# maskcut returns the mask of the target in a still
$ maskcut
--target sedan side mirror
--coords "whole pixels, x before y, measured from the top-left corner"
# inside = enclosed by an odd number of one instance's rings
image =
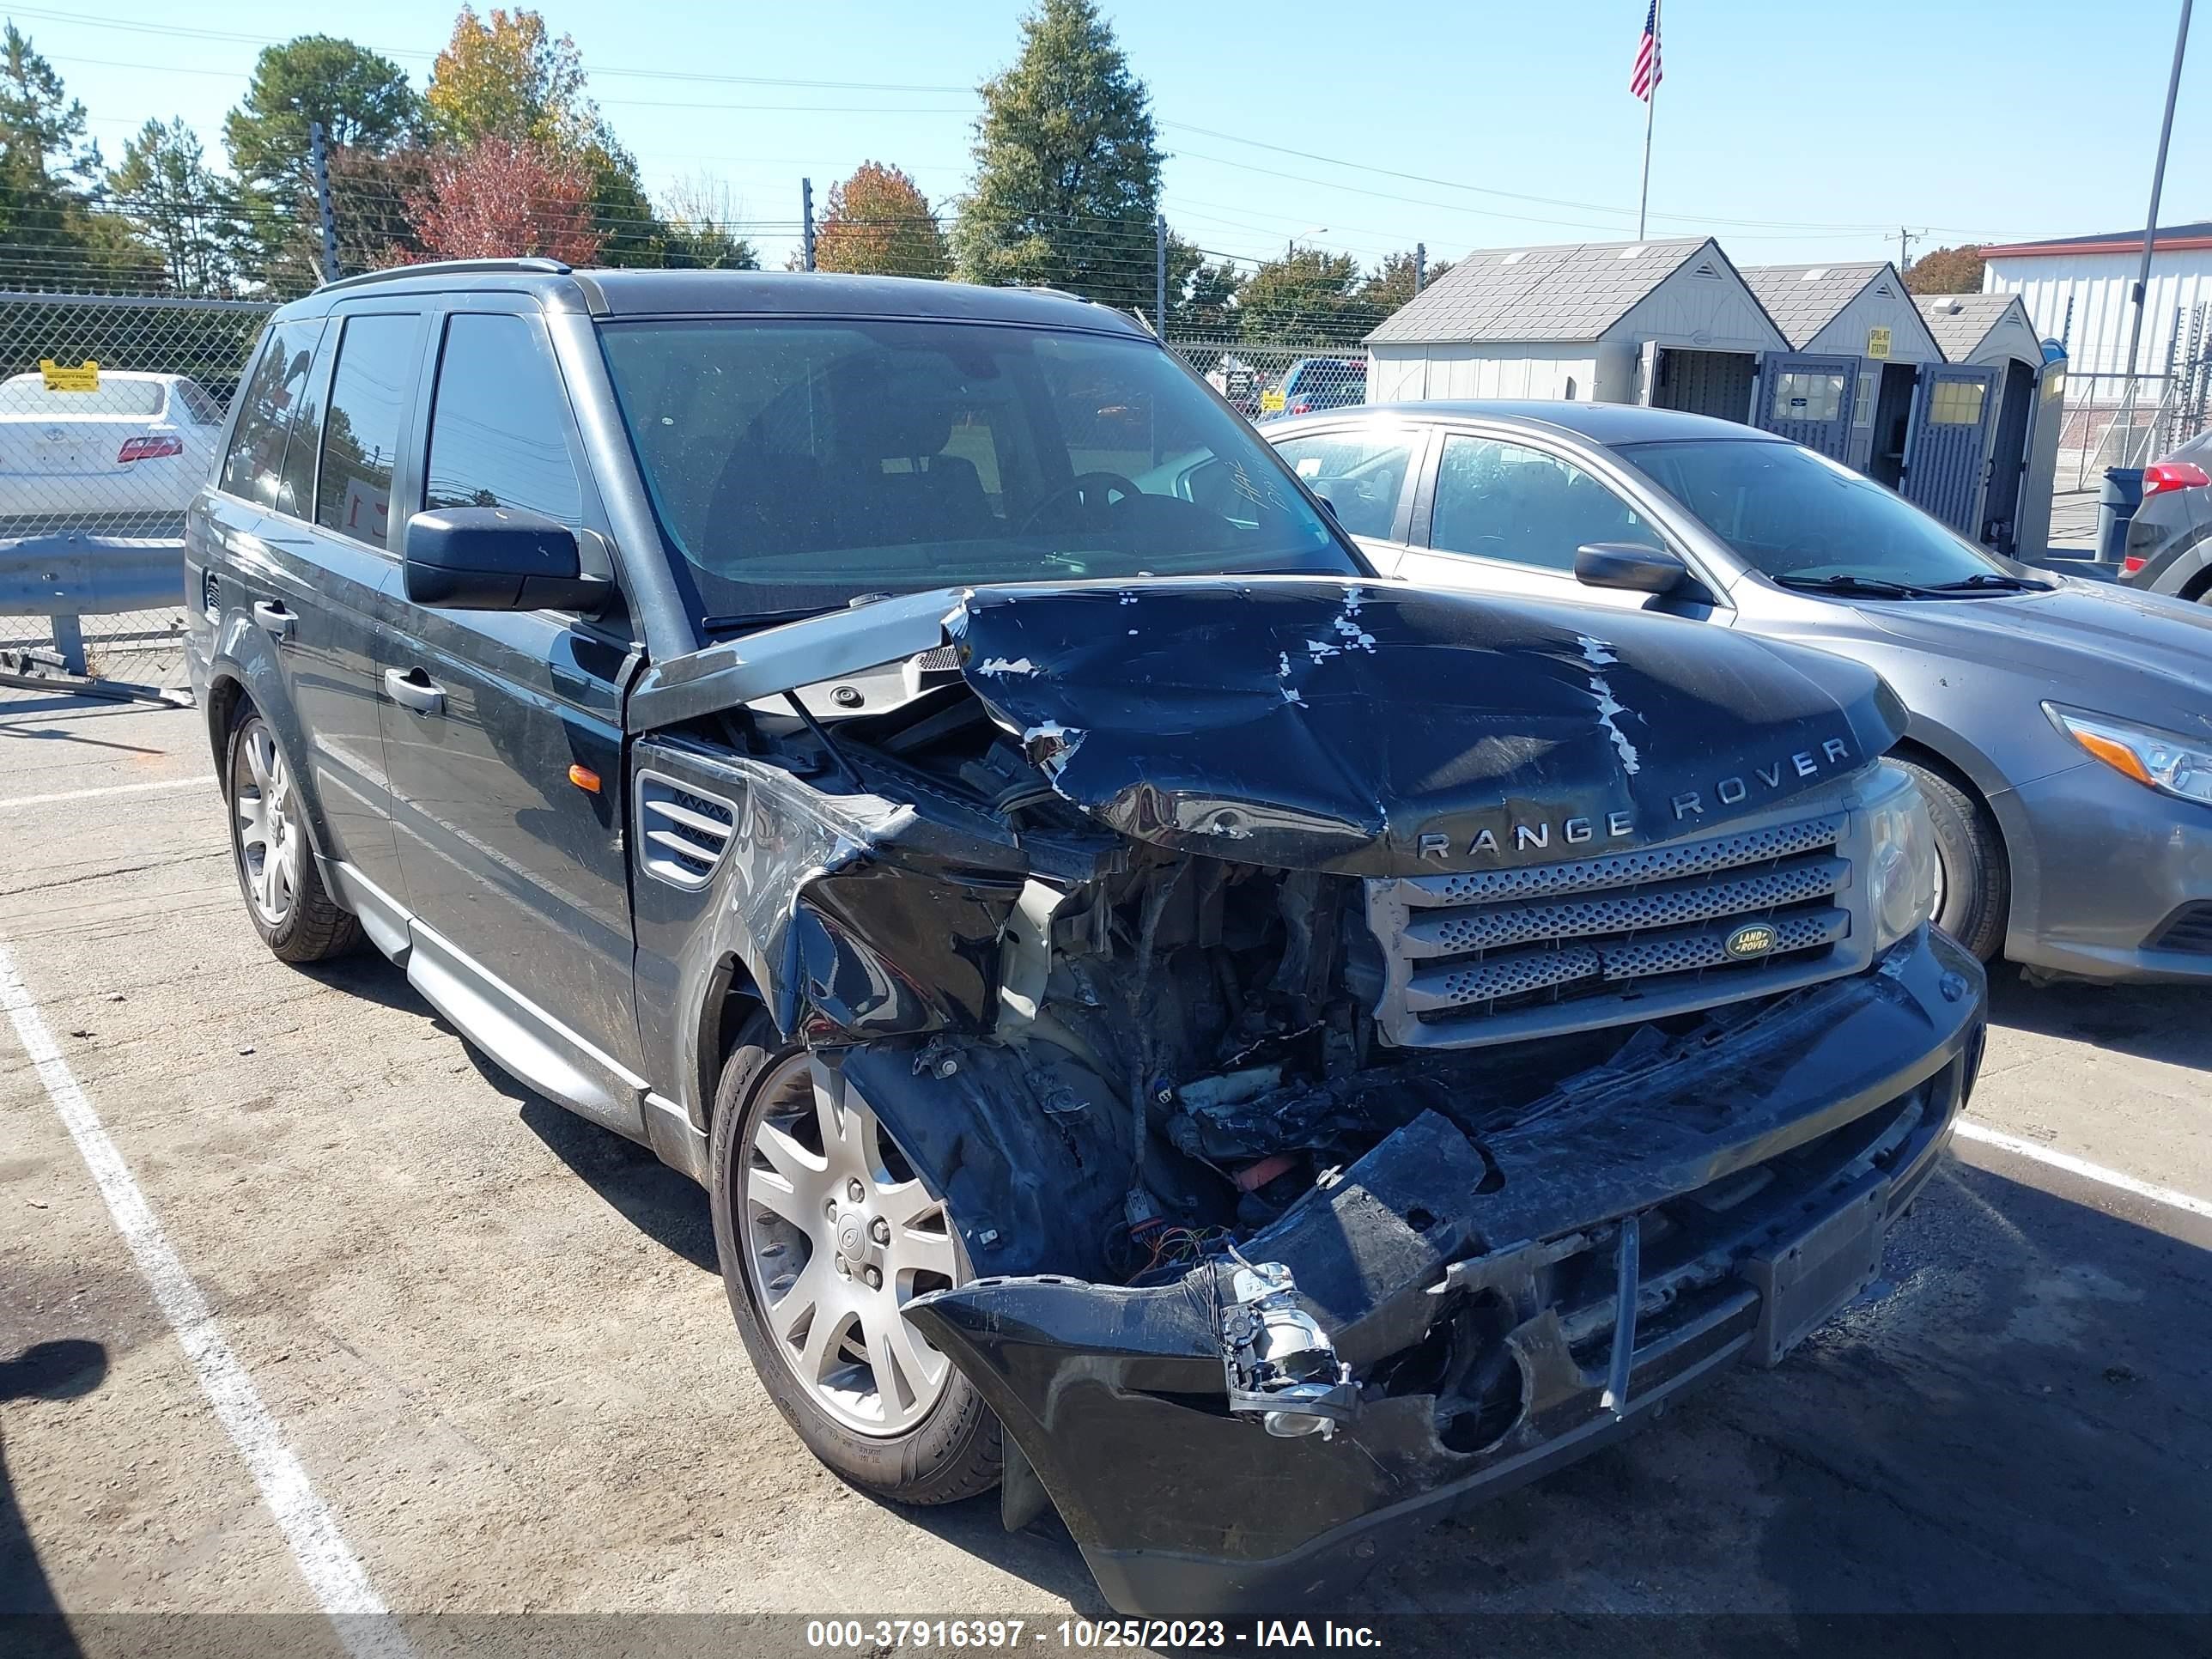
[[[1627,543],[1596,543],[1577,548],[1574,573],[1580,582],[1593,586],[1658,594],[1672,592],[1691,580],[1686,562],[1673,552],[1647,544]]]
[[[597,609],[612,590],[609,581],[582,574],[578,533],[550,517],[517,508],[471,507],[446,508],[415,514],[405,529],[403,563],[405,596],[415,604],[462,610],[528,611],[546,608],[587,612]]]

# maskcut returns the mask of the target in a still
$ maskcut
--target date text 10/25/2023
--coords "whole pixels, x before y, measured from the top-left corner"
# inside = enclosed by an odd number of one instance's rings
[[[1128,1619],[1037,1620],[975,1618],[844,1619],[808,1620],[805,1640],[809,1648],[830,1650],[900,1649],[1016,1653],[1037,1646],[1087,1651],[1153,1649],[1381,1649],[1382,1638],[1371,1626],[1301,1619],[1251,1620]]]

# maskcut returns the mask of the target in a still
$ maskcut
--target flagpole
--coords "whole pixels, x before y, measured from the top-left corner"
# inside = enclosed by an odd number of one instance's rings
[[[1644,240],[1653,128],[1656,116],[1656,89],[1659,79],[1659,8],[1655,0],[1652,17],[1653,29],[1653,54],[1652,72],[1646,96],[1647,120],[1639,198],[1638,241]]]

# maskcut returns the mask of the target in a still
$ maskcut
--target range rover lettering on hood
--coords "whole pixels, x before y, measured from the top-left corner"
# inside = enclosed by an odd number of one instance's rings
[[[1850,662],[1665,616],[1575,606],[1428,592],[1381,581],[1270,577],[971,591],[947,619],[970,686],[1064,796],[1124,835],[1164,846],[1267,865],[1377,875],[1543,861],[1592,844],[1620,849],[1671,838],[1753,811],[1850,771],[1885,751],[1902,732],[1903,713],[1872,672]],[[1005,662],[1027,663],[1026,674],[986,671]]]

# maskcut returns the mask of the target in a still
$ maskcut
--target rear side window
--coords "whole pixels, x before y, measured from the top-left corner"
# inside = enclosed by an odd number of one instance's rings
[[[431,418],[424,505],[428,509],[500,506],[536,512],[575,527],[582,523],[580,484],[568,444],[568,399],[550,349],[534,319],[514,314],[456,314],[447,322]]]
[[[86,391],[47,389],[42,374],[32,374],[13,377],[0,385],[0,415],[26,415],[45,418],[71,416],[157,417],[164,411],[164,387],[161,381],[103,377],[96,388]]]
[[[416,358],[420,319],[413,315],[369,314],[347,318],[340,341],[325,425],[315,519],[324,527],[381,549],[386,544],[392,476]]]
[[[240,407],[219,485],[223,490],[267,507],[276,504],[288,436],[298,398],[306,384],[324,325],[320,318],[277,325],[268,332],[260,357],[239,393]]]

